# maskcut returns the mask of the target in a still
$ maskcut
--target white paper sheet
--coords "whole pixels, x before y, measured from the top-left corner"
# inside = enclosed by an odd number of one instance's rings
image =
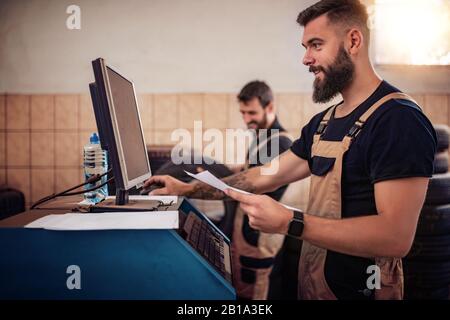
[[[197,174],[194,174],[189,172],[185,170],[186,174],[211,186],[222,191],[224,191],[227,189],[231,189],[238,192],[249,195],[253,194],[246,191],[235,188],[228,185],[221,180],[216,177],[207,170],[201,172]],[[292,210],[301,211],[301,210],[284,204],[280,203],[282,205],[286,208],[290,210]]]
[[[185,170],[185,174],[186,173],[190,176],[207,184],[216,188],[222,191],[224,191],[227,189],[232,189],[238,192],[240,192],[246,194],[251,194],[247,192],[246,191],[235,188],[228,185],[221,180],[216,177],[207,170],[201,172],[197,174],[193,174]]]
[[[70,213],[55,215],[49,215],[34,221],[24,227],[28,228],[41,228],[51,230],[101,230],[124,229],[177,229],[179,224],[178,217],[178,211],[151,211],[149,212],[119,212],[97,213]]]

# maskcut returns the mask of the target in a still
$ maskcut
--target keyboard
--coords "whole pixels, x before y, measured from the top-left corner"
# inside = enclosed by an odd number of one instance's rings
[[[222,235],[211,227],[206,220],[202,220],[194,214],[190,214],[187,219],[184,228],[187,233],[187,242],[202,256],[223,276],[229,281],[231,282],[231,274],[228,266],[229,262],[225,260],[225,253],[228,253],[229,247],[225,248],[225,241]]]

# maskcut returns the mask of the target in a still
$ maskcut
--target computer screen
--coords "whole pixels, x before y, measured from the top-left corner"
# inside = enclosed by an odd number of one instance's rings
[[[106,67],[111,91],[114,120],[113,124],[117,133],[116,138],[116,143],[120,146],[118,149],[121,154],[120,158],[124,167],[124,176],[125,176],[130,188],[142,181],[134,181],[150,172],[147,150],[142,132],[142,130],[137,102],[134,90],[133,83],[123,77],[109,67]]]
[[[151,176],[151,170],[146,146],[133,82],[126,78],[110,66],[106,65],[103,59],[99,58],[92,62],[96,81],[95,86],[91,86],[91,96],[93,93],[93,88],[97,88],[94,109],[98,128],[102,146],[107,146],[112,168],[113,170],[117,196],[117,191],[126,191],[136,186],[138,187],[147,179]]]

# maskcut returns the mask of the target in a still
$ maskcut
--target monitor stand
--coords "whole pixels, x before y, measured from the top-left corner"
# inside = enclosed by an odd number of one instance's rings
[[[129,194],[128,190],[117,188],[116,193],[115,205],[124,205],[128,203],[129,201]]]
[[[161,206],[161,201],[155,200],[130,200],[129,195],[127,190],[117,189],[115,199],[106,199],[99,203],[94,206],[90,207],[90,212],[113,212],[136,211],[158,211],[167,210],[166,207],[168,206]]]

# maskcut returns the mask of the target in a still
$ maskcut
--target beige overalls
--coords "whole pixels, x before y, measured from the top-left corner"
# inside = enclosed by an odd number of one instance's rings
[[[272,270],[274,258],[282,246],[285,235],[259,232],[259,234],[256,246],[248,242],[243,233],[244,218],[245,214],[238,205],[235,215],[232,240],[231,244],[233,267],[233,283],[238,297],[247,299],[262,300],[267,298],[269,286],[269,277]],[[282,136],[290,136],[284,132],[280,132],[271,136],[258,145],[255,152],[259,152],[270,140]],[[249,168],[248,158],[244,170]]]
[[[377,108],[390,99],[400,99],[412,101],[417,104],[412,98],[402,93],[392,93],[383,97],[375,103],[362,115],[342,141],[323,141],[321,137],[336,106],[330,109],[324,116],[314,137],[311,153],[311,157],[317,156],[335,159],[333,168],[323,176],[311,175],[310,196],[306,214],[332,219],[341,219],[341,185],[343,158],[354,138],[360,131],[364,124]],[[327,284],[324,273],[327,250],[313,245],[303,240],[299,265],[299,299],[337,299]],[[375,262],[381,271],[381,289],[375,289],[375,299],[403,299],[403,278],[402,263],[400,258],[392,258],[374,257]]]

